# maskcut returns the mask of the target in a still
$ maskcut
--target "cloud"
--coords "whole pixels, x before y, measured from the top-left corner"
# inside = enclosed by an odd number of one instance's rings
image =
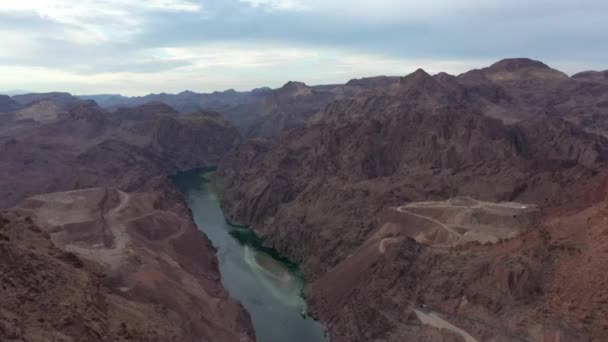
[[[484,66],[500,58],[525,56],[539,59],[568,72],[592,68],[608,69],[608,22],[604,19],[608,10],[608,2],[588,0],[493,0],[440,0],[423,2],[410,0],[131,0],[19,0],[0,2],[0,34],[3,38],[3,47],[0,51],[0,68],[8,73],[0,88],[14,88],[68,90],[75,92],[120,92],[136,94],[154,91],[209,90],[280,85],[291,79],[315,83],[343,82],[350,78],[383,74],[402,75],[421,66],[432,71],[462,72],[469,68]]]
[[[359,54],[332,48],[305,48],[279,44],[211,43],[177,47],[152,49],[146,52],[149,59],[127,60],[120,69],[115,66],[110,70],[99,68],[84,74],[77,69],[42,67],[5,66],[0,68],[4,81],[12,84],[11,88],[28,89],[35,91],[64,90],[75,94],[116,93],[118,88],[124,95],[142,95],[152,92],[169,92],[176,93],[186,90],[205,92],[228,89],[247,90],[263,86],[280,87],[289,80],[298,80],[309,84],[344,83],[351,79],[385,74],[404,75],[422,67],[433,73],[446,70],[456,73],[465,71],[476,66],[487,64],[491,61],[472,60],[465,62],[454,60],[407,59],[391,57],[380,54]]]
[[[198,13],[203,10],[202,4],[188,0],[148,0],[144,1],[134,0],[81,0],[77,1],[67,0],[19,0],[17,1],[6,1],[0,2],[0,13],[21,16],[25,16],[34,14],[43,19],[63,25],[80,34],[80,41],[91,41],[122,38],[145,29],[145,16],[147,12],[158,11],[180,13],[178,12]]]
[[[299,11],[309,9],[305,4],[297,0],[239,0],[242,2],[254,7],[259,8],[267,8],[276,10]]]
[[[567,0],[550,1],[546,0],[538,0],[534,2],[527,0],[513,0],[509,1],[501,0],[490,1],[486,0],[436,0],[430,1],[408,0],[361,0],[357,1],[347,0],[239,0],[254,7],[278,9],[288,11],[306,11],[316,14],[350,18],[365,22],[373,21],[394,22],[426,22],[440,18],[464,16],[475,16],[483,13],[507,11],[513,9],[524,10],[541,6],[545,7],[565,5],[579,6],[581,2],[575,2]],[[582,2],[590,3],[590,0],[584,0]]]
[[[275,67],[275,66],[296,61],[316,61],[321,57],[317,51],[285,46],[264,46],[264,48],[250,44],[246,46],[231,44],[211,44],[213,45],[180,47],[162,48],[157,50],[157,55],[169,60],[188,60],[194,67],[199,68],[233,67],[246,68],[256,68]]]

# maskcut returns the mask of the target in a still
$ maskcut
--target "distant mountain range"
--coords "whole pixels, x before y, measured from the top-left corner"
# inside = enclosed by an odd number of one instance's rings
[[[57,105],[56,100],[71,102],[70,98],[96,102],[101,107],[112,112],[122,107],[135,107],[150,103],[160,102],[170,106],[182,114],[202,110],[217,112],[238,128],[244,137],[276,138],[292,128],[327,120],[343,120],[364,115],[385,115],[397,109],[431,109],[447,105],[465,106],[508,123],[512,123],[535,117],[540,113],[554,114],[580,125],[589,131],[605,134],[608,130],[608,115],[604,115],[608,106],[608,71],[587,71],[576,74],[571,77],[540,62],[524,58],[502,60],[486,68],[472,70],[457,76],[442,73],[431,75],[421,69],[405,77],[383,76],[355,79],[343,84],[309,86],[303,83],[290,81],[279,89],[259,88],[249,91],[228,90],[205,93],[186,91],[176,94],[163,93],[132,97],[115,94],[81,95],[74,97],[66,93],[24,94],[14,95],[13,99],[23,105],[36,101],[46,101],[54,97],[53,105]],[[5,98],[5,107],[10,107]],[[390,102],[388,98],[399,98]],[[382,107],[390,103],[390,108]],[[374,97],[373,103],[367,100]],[[11,93],[23,93],[16,90]]]
[[[5,95],[12,96],[25,94],[32,93],[31,91],[22,90],[18,90],[16,89],[14,90],[0,91],[0,95]]]
[[[399,108],[422,108],[431,109],[440,106],[458,104],[510,123],[534,117],[540,113],[548,113],[563,116],[568,120],[580,124],[590,131],[601,132],[608,131],[608,115],[604,115],[608,106],[608,72],[587,71],[576,74],[571,77],[540,62],[525,58],[502,60],[486,68],[472,70],[457,76],[442,73],[431,75],[421,69],[405,77],[381,76],[351,80],[345,84],[309,86],[299,82],[289,82],[279,89],[261,88],[246,92],[231,90],[209,93],[182,92],[178,94],[152,94],[140,97],[127,97],[119,95],[102,95],[78,96],[82,99],[95,101],[102,107],[111,110],[121,107],[134,107],[150,102],[162,102],[184,113],[203,109],[220,113],[237,127],[245,137],[275,137],[290,129],[320,120],[342,120],[346,117],[337,118],[335,113],[345,114],[343,106],[350,107],[349,116],[355,115],[359,116],[370,110],[381,116],[395,109],[396,102],[400,104]],[[392,107],[380,110],[382,103],[391,103]],[[376,99],[374,103],[363,102],[371,96]],[[393,98],[398,97],[399,101],[386,101],[387,97]]]

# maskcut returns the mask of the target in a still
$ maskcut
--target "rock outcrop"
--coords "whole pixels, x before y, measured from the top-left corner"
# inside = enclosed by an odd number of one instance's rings
[[[568,203],[568,194],[564,194],[564,187],[573,182],[590,182],[606,160],[608,149],[606,140],[579,130],[563,120],[544,118],[508,127],[497,120],[464,112],[447,112],[439,114],[405,113],[383,121],[362,120],[345,125],[321,125],[294,131],[276,143],[252,141],[245,144],[224,159],[217,174],[219,184],[224,189],[222,203],[227,215],[234,223],[251,226],[268,239],[268,243],[306,265],[312,273],[321,272],[345,256],[358,245],[374,226],[377,213],[383,208],[411,201],[440,200],[456,196],[467,196],[490,201],[518,201],[546,206]]]
[[[257,114],[257,118],[251,124],[244,135],[252,137],[276,137],[293,128],[303,126],[310,117],[321,110],[334,100],[335,96],[332,92],[317,90],[300,82],[289,82],[281,88],[270,92],[265,98],[263,106]]]
[[[599,82],[608,82],[608,70],[604,70],[606,71],[587,71],[579,73],[576,74],[572,76],[572,78],[580,80],[592,81]]]
[[[391,77],[383,76],[352,80],[343,85],[307,86],[298,82],[290,82],[280,89],[260,89],[249,92],[237,92],[231,91],[202,94],[186,92],[175,95],[162,94],[136,98],[122,98],[121,106],[134,106],[153,101],[162,101],[184,112],[201,108],[219,112],[240,129],[243,135],[250,138],[262,137],[274,139],[281,136],[291,129],[306,125],[308,121],[344,120],[363,117],[384,116],[404,109],[434,111],[447,106],[465,107],[509,123],[531,119],[543,114],[556,115],[580,125],[588,131],[608,135],[608,115],[606,111],[608,98],[608,84],[605,72],[582,72],[571,77],[541,62],[525,58],[511,58],[502,60],[486,68],[472,70],[458,76],[442,73],[432,76],[421,69],[404,77]],[[101,100],[95,96],[86,98]],[[109,108],[113,106],[100,101]]]
[[[168,182],[167,176],[179,171],[216,165],[226,152],[240,142],[239,132],[215,113],[205,112],[181,114],[164,104],[155,104],[109,113],[91,102],[79,100],[64,107],[53,116],[38,111],[43,100],[36,98],[34,104],[24,106],[36,116],[26,119],[17,115],[7,117],[0,127],[0,208],[16,206],[2,213],[3,221],[0,250],[3,294],[0,312],[0,340],[35,341],[110,341],[255,341],[249,316],[242,307],[230,299],[221,284],[214,248],[202,233],[198,231],[182,198]]]
[[[55,340],[79,340],[96,341],[119,340],[156,341],[253,341],[253,329],[245,310],[230,299],[222,287],[213,248],[192,222],[187,209],[171,191],[152,193],[125,193],[116,189],[96,188],[34,196],[2,214],[1,234],[3,299],[0,335],[1,340],[21,339],[32,341]]]
[[[8,96],[4,95],[0,95],[0,113],[4,113],[13,111],[20,107],[19,103],[18,103]]]
[[[174,110],[165,105],[149,105],[109,114],[95,105],[85,102],[49,122],[21,124],[19,120],[4,125],[12,128],[3,133],[0,129],[0,144],[3,148],[0,157],[0,191],[4,194],[0,201],[0,208],[6,208],[31,195],[59,191],[101,186],[111,186],[127,191],[146,189],[148,183],[156,177],[170,175],[181,170],[217,165],[221,157],[241,140],[237,130],[214,113],[200,112],[189,114],[176,114]]]
[[[276,141],[249,140],[223,160],[214,180],[222,191],[222,205],[229,220],[238,225],[248,225],[265,238],[265,243],[301,264],[314,283],[307,293],[313,314],[328,325],[333,341],[400,341],[404,339],[436,341],[460,340],[473,341],[586,341],[606,339],[606,314],[601,307],[602,298],[593,296],[605,283],[600,263],[607,239],[601,235],[605,194],[608,141],[566,110],[576,102],[585,114],[599,110],[598,101],[605,94],[601,82],[574,79],[539,62],[526,59],[504,60],[490,67],[457,76],[442,74],[431,76],[421,70],[379,89],[367,91],[333,102],[324,111],[313,115],[305,127],[295,128]],[[580,273],[580,279],[568,279],[568,272]]]
[[[366,241],[345,259],[322,276],[311,287],[309,294],[314,314],[329,324],[333,341],[351,341],[419,339],[426,336],[425,327],[416,315],[420,311],[435,315],[464,331],[478,341],[508,341],[521,340],[544,341],[590,341],[606,339],[608,319],[603,288],[608,280],[603,272],[597,272],[604,267],[606,250],[606,201],[601,201],[581,211],[550,213],[530,229],[515,237],[490,244],[471,243],[454,248],[418,243],[406,235],[427,225],[433,216],[412,217],[416,213],[387,210],[380,218],[380,223]],[[606,182],[594,184],[605,197]],[[431,208],[423,204],[418,209],[428,212]],[[445,341],[445,337],[436,337],[430,341]],[[435,209],[435,214],[445,217],[445,213]]]
[[[327,324],[333,342],[425,340],[430,341],[600,341],[608,339],[606,303],[606,207],[608,140],[608,83],[603,72],[584,72],[571,77],[538,61],[516,57],[456,76],[443,73],[431,75],[421,69],[404,77],[378,77],[350,81],[344,85],[311,86],[291,81],[278,90],[264,89],[248,92],[159,94],[141,98],[95,98],[115,102],[111,112],[65,94],[40,94],[2,100],[10,109],[0,116],[0,193],[0,207],[18,206],[1,214],[0,251],[10,263],[0,263],[3,286],[10,289],[0,311],[0,333],[14,339],[84,336],[90,339],[188,340],[194,335],[220,341],[252,339],[251,324],[242,309],[227,298],[220,284],[210,243],[196,232],[181,199],[166,184],[162,177],[180,170],[221,164],[215,178],[226,215],[235,224],[251,226],[267,244],[301,265],[312,284],[307,291],[311,313]],[[67,302],[73,310],[51,313],[48,319],[20,311],[21,306],[36,314],[58,304],[65,293],[61,283],[70,291],[82,291]],[[83,323],[62,325],[68,313],[90,318]],[[222,118],[222,113],[250,139],[228,154],[240,141],[240,133]],[[42,286],[52,290],[47,298],[38,293]],[[57,268],[57,279],[44,271]],[[29,333],[19,322],[25,315]],[[90,189],[42,195],[52,191]],[[32,282],[22,274],[33,273]],[[221,114],[201,110],[208,107]]]

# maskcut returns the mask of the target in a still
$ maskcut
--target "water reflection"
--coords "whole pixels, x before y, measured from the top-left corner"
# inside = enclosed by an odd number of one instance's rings
[[[243,304],[250,314],[255,328],[258,342],[307,342],[328,341],[324,336],[324,326],[302,313],[306,312],[306,304],[301,295],[304,284],[296,265],[283,258],[272,249],[264,248],[260,239],[248,229],[238,228],[230,225],[226,222],[219,205],[218,198],[201,172],[189,171],[173,177],[176,186],[183,192],[198,227],[205,232],[218,250],[219,269],[222,275],[222,283],[232,296]]]

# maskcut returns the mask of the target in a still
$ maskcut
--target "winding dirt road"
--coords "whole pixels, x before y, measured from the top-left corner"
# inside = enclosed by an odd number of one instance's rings
[[[451,247],[455,245],[472,241],[483,243],[494,243],[502,239],[512,238],[526,229],[531,224],[525,222],[533,222],[535,213],[538,213],[538,207],[534,205],[510,202],[486,202],[467,197],[456,197],[443,201],[433,201],[409,203],[392,209],[405,215],[432,223],[432,227],[422,227],[418,234],[423,237],[413,236],[416,240],[435,247]],[[432,240],[437,229],[448,233],[447,237],[441,233],[442,238],[450,241],[446,244],[440,244],[424,240],[427,233]],[[379,247],[381,251],[385,250],[383,242]]]
[[[129,204],[131,196],[123,191],[118,191],[120,201],[118,205],[109,211],[103,216],[105,227],[110,229],[112,236],[112,247],[107,247],[101,244],[90,247],[83,247],[76,244],[69,244],[64,248],[69,251],[86,257],[96,261],[104,263],[113,268],[121,264],[123,258],[128,255],[127,246],[130,239],[125,226],[120,219],[120,214]]]
[[[414,311],[420,321],[424,324],[432,326],[439,329],[445,329],[453,332],[463,337],[466,342],[478,342],[475,338],[465,331],[455,326],[449,322],[440,317],[437,313],[424,309],[420,308],[418,309],[414,309]]]
[[[400,242],[402,240],[398,238],[385,238],[381,240],[378,246],[378,248],[379,252],[383,254],[386,252],[386,248],[387,244],[391,244]]]
[[[450,233],[462,239],[465,239],[465,237],[457,232],[447,225],[437,220],[427,216],[416,214],[412,212],[407,210],[405,206],[397,208],[398,211],[402,213],[433,222]]]

